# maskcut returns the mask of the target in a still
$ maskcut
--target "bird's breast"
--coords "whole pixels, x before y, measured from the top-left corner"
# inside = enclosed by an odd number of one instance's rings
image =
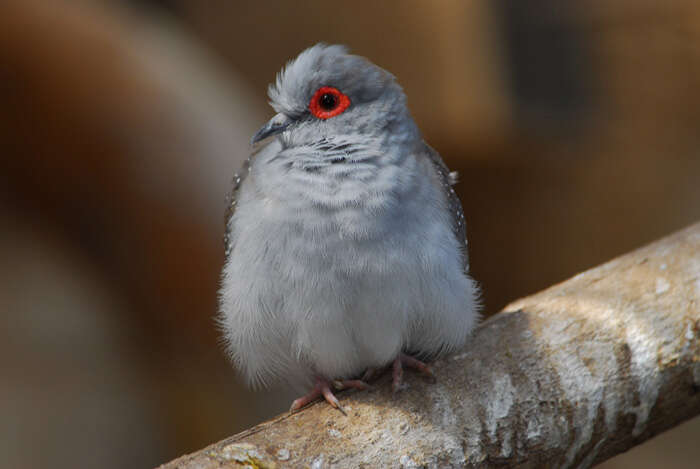
[[[335,272],[341,275],[361,275],[370,271],[392,271],[416,268],[415,264],[422,260],[427,239],[439,240],[447,230],[438,194],[416,158],[386,158],[367,162],[336,164],[313,171],[281,165],[271,165],[256,175],[257,195],[252,206],[245,210],[247,220],[238,220],[236,224],[249,233],[250,245],[266,253],[266,257],[279,263],[284,262],[291,276],[292,270],[330,273]],[[239,215],[244,215],[241,205]]]

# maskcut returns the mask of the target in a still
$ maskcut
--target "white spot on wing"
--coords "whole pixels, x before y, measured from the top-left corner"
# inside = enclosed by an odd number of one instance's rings
[[[450,186],[452,186],[456,185],[458,181],[459,175],[457,171],[453,171],[448,174],[448,182]]]

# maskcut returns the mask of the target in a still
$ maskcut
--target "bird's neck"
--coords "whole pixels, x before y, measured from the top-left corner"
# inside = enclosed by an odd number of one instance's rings
[[[416,169],[415,149],[413,143],[387,137],[383,139],[354,135],[320,139],[312,144],[287,147],[259,162],[265,175],[262,188],[268,196],[294,206],[310,205],[329,210],[337,210],[346,207],[358,207],[368,204],[382,204],[385,197],[394,197],[410,189]]]

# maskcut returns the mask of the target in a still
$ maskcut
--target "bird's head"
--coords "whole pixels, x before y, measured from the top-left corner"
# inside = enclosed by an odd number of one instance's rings
[[[344,46],[318,44],[305,50],[296,58],[288,63],[268,90],[271,105],[278,113],[252,137],[253,144],[272,135],[279,135],[286,146],[311,145],[341,137],[360,138],[393,138],[399,140],[410,140],[419,138],[418,130],[406,106],[405,96],[393,75],[362,57],[350,54]]]

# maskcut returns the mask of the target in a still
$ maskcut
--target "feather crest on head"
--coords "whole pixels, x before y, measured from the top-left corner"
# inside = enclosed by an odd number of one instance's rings
[[[330,45],[319,43],[305,50],[292,60],[277,74],[275,82],[269,86],[268,91],[271,106],[278,112],[295,118],[307,110],[309,101],[317,89],[323,86],[334,86],[349,96],[353,102],[364,102],[376,99],[389,85],[400,89],[393,75],[378,67],[363,57],[350,54],[347,47],[340,45]]]

